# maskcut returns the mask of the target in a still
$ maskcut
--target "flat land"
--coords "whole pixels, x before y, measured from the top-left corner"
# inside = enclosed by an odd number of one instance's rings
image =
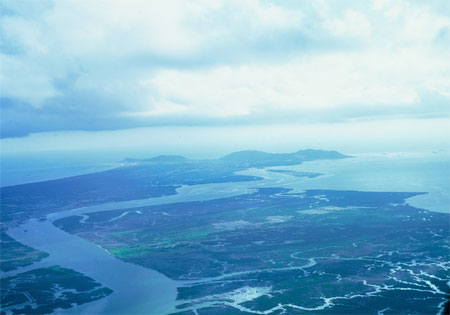
[[[1,279],[1,303],[2,307],[1,314],[45,314],[52,313],[58,309],[68,309],[75,305],[79,305],[106,297],[113,292],[110,289],[103,287],[92,279],[82,274],[70,269],[57,266],[53,266],[46,268],[41,268],[18,274],[18,275]]]
[[[174,279],[186,281],[178,291],[179,309],[184,312],[197,311],[211,313],[248,312],[301,313],[305,311],[343,313],[353,312],[372,313],[388,308],[387,313],[437,313],[439,304],[447,298],[449,234],[448,215],[430,212],[408,206],[404,199],[417,194],[406,193],[313,190],[294,194],[283,188],[260,189],[252,194],[201,202],[192,202],[92,213],[88,215],[68,217],[54,222],[57,226],[71,233],[77,234],[101,246],[120,259],[157,270]]]
[[[20,267],[24,267],[48,257],[47,253],[34,249],[28,246],[22,244],[16,241],[4,232],[1,232],[0,237],[0,269],[5,272],[13,270]]]

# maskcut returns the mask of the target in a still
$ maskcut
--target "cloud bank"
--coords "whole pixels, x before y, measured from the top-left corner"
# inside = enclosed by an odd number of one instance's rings
[[[123,1],[7,1],[0,3],[0,33],[1,137],[23,136],[33,132],[69,130],[105,130],[155,126],[212,125],[282,123],[322,123],[380,119],[403,119],[448,118],[450,95],[449,58],[450,33],[449,2],[440,0],[422,1],[390,0],[360,1],[264,1],[252,0],[230,1],[145,1],[141,0]]]

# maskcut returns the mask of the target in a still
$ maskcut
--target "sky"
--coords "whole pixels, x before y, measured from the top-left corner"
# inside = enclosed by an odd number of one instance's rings
[[[167,153],[200,146],[212,150],[220,144],[232,150],[237,148],[287,150],[304,146],[357,151],[382,150],[413,150],[416,146],[428,149],[449,147],[450,61],[450,5],[448,1],[360,0],[295,1],[231,0],[153,1],[83,0],[37,1],[3,0],[0,4],[0,62],[1,144],[3,152],[105,148],[123,148],[151,146]]]

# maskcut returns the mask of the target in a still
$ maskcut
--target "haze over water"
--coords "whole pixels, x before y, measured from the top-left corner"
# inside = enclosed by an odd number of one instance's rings
[[[305,162],[298,166],[280,167],[299,171],[318,172],[326,175],[316,178],[306,179],[299,183],[301,189],[324,189],[376,191],[419,192],[427,193],[407,199],[411,205],[433,211],[444,212],[449,212],[450,196],[449,178],[450,168],[450,161],[449,152],[441,150],[432,152],[366,153],[357,153],[354,158],[341,160],[329,160]],[[2,186],[6,186],[73,176],[104,170],[120,166],[120,160],[130,156],[142,158],[149,157],[150,152],[140,151],[117,151],[108,153],[102,152],[73,152],[69,155],[63,152],[43,152],[31,156],[27,154],[14,154],[3,158],[3,166],[1,172]]]
[[[425,192],[426,194],[416,196],[408,199],[408,203],[416,207],[439,212],[450,213],[450,185],[449,181],[450,163],[448,152],[438,152],[434,153],[414,153],[370,154],[364,155],[351,159],[336,161],[322,161],[306,162],[295,168],[301,171],[321,172],[327,175],[305,181],[304,185],[305,189],[321,189],[354,190],[388,192]]]

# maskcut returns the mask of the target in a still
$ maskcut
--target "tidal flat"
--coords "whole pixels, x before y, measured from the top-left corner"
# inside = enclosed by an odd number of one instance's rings
[[[123,210],[114,210],[64,218],[53,222],[57,227],[92,241],[122,260],[156,270],[175,280],[181,281],[177,298],[179,311],[226,312],[231,308],[237,312],[266,314],[287,311],[291,313],[310,311],[317,313],[373,313],[389,308],[385,313],[437,313],[447,297],[449,234],[448,215],[410,207],[404,201],[417,193],[407,193],[311,190],[296,194],[282,188],[264,188],[251,194],[207,201],[180,203]]]
[[[58,180],[2,188],[2,240],[9,246],[2,246],[2,267],[11,265],[12,270],[2,272],[2,279],[14,279],[28,272],[33,273],[57,266],[73,271],[113,292],[65,308],[45,309],[45,313],[134,313],[227,314],[252,313],[259,314],[300,313],[442,313],[448,294],[449,215],[413,207],[408,201],[427,195],[427,184],[404,190],[383,184],[383,180],[397,177],[407,182],[402,176],[409,173],[405,169],[377,167],[376,185],[364,177],[368,165],[335,152],[304,150],[289,154],[270,154],[252,151],[237,152],[217,160],[190,160],[174,155],[142,160],[128,159],[117,169]],[[11,309],[23,307],[22,302],[8,295],[1,301]],[[326,160],[329,169],[303,168],[311,161]],[[37,280],[36,276],[18,289],[21,295],[26,296]],[[334,162],[338,167],[343,176],[332,176]],[[133,278],[133,287],[122,286]],[[31,312],[40,306],[28,303]],[[357,185],[363,179],[369,186]],[[392,176],[384,178],[382,170]],[[351,186],[365,189],[343,189]],[[316,183],[323,187],[311,188]]]
[[[104,287],[90,278],[73,270],[56,265],[49,267],[36,269],[1,279],[1,306],[2,304],[1,314],[46,314],[71,308],[75,305],[80,305],[106,297],[113,291]]]

